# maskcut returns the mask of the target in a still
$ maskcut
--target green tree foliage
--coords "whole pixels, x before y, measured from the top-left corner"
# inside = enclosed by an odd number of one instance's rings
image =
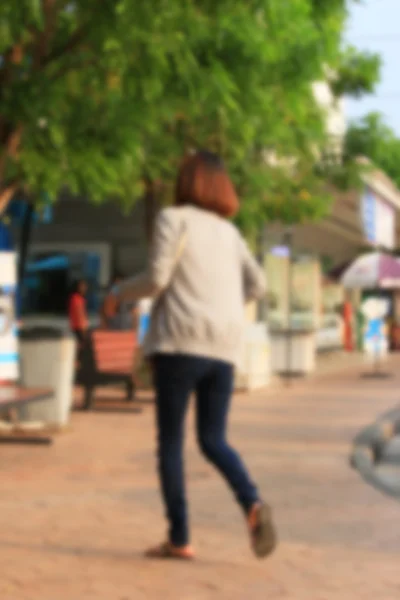
[[[352,124],[347,131],[345,150],[350,159],[354,157],[363,156],[368,157],[376,166],[384,171],[391,177],[398,187],[400,187],[400,140],[395,133],[384,121],[381,115],[377,113],[370,113],[362,119]]]
[[[325,129],[325,114],[314,98],[312,82],[330,79],[334,90],[356,93],[371,89],[376,78],[377,58],[342,51],[342,33],[346,17],[346,0],[247,0],[243,2],[203,0],[2,0],[0,7],[0,210],[19,186],[37,199],[45,192],[55,199],[62,185],[98,203],[114,196],[128,206],[146,189],[169,191],[181,155],[190,149],[208,146],[224,155],[243,199],[242,225],[253,230],[264,217],[294,221],[321,215],[327,206],[326,181],[331,175],[332,160],[325,161],[316,170],[316,159],[329,145]],[[334,171],[340,171],[336,160]]]
[[[338,97],[346,95],[358,97],[366,93],[370,93],[374,91],[375,85],[379,78],[381,63],[380,56],[369,52],[362,53],[353,47],[349,47],[342,54],[336,70],[335,76],[332,81],[332,90]]]

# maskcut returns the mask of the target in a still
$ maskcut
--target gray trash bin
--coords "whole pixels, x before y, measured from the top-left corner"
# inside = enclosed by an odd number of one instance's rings
[[[20,330],[21,383],[26,386],[51,388],[55,391],[53,396],[40,402],[29,404],[19,409],[19,417],[22,422],[40,421],[48,425],[63,427],[68,424],[72,406],[76,348],[76,343],[74,338],[66,332],[59,329],[47,327],[33,327]]]

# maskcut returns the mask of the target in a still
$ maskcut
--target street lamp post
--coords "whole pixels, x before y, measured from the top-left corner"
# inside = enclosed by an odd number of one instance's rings
[[[287,249],[288,262],[287,277],[287,309],[288,319],[286,337],[286,361],[285,359],[286,366],[285,368],[287,385],[290,385],[292,374],[292,318],[291,320],[292,312],[293,279],[293,227],[288,227],[285,232],[284,237],[284,244]]]
[[[265,268],[265,257],[267,253],[267,242],[268,238],[267,233],[267,228],[265,224],[261,228],[259,235],[258,246],[258,259],[264,270]],[[263,323],[267,323],[268,315],[267,297],[265,297],[258,303],[258,317]]]

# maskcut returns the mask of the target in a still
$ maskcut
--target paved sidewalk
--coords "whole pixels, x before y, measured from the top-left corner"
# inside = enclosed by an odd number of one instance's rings
[[[236,397],[230,437],[243,453],[264,494],[275,508],[281,542],[277,553],[270,560],[259,562],[250,555],[240,514],[223,482],[198,455],[191,428],[188,437],[187,465],[194,540],[200,557],[195,564],[150,563],[143,559],[140,554],[147,545],[161,540],[164,528],[155,477],[153,407],[146,403],[143,414],[134,416],[124,404],[119,404],[120,411],[104,409],[91,414],[74,413],[72,430],[58,437],[53,447],[0,446],[1,489],[0,500],[0,600],[269,600],[397,600],[400,596],[400,524],[398,504],[370,487],[347,464],[352,441],[356,433],[399,402],[399,378],[378,382],[362,380],[356,372],[341,375],[332,375],[307,383],[296,383],[289,389],[273,389],[257,395]],[[394,360],[391,368],[399,373],[399,359]]]

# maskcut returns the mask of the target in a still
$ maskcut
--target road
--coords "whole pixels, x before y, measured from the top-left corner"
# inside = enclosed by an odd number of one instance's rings
[[[0,446],[0,529],[0,600],[248,600],[397,600],[400,596],[400,524],[398,503],[369,486],[347,464],[353,438],[359,430],[398,403],[399,377],[385,381],[364,381],[355,370],[338,375],[331,374],[311,382],[294,384],[290,389],[272,388],[265,392],[235,397],[230,438],[243,454],[266,499],[274,506],[280,538],[279,549],[270,560],[259,562],[250,553],[240,512],[222,481],[199,455],[194,441],[191,413],[188,420],[187,467],[194,541],[199,559],[193,564],[149,562],[141,557],[144,548],[163,539],[164,526],[155,475],[153,404],[145,402],[142,415],[133,414],[123,403],[103,401],[93,414],[74,413],[71,430],[58,436],[53,447]],[[399,374],[397,358],[391,367]]]

